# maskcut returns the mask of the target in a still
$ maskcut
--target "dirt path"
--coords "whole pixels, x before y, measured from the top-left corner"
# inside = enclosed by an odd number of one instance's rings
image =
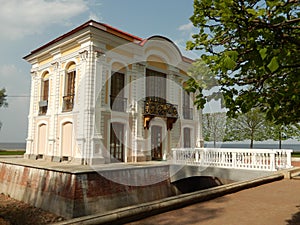
[[[13,199],[6,196],[2,194],[0,194],[0,225],[41,225],[61,221],[64,219],[54,214],[53,214],[31,206],[30,205]]]

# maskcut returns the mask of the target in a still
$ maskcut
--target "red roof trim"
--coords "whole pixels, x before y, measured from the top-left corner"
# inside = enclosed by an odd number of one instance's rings
[[[137,36],[131,34],[127,32],[125,32],[109,25],[107,24],[97,22],[93,21],[94,22],[102,25],[113,30],[117,32],[125,35],[134,39],[139,40],[137,41],[142,41],[143,39]]]
[[[102,23],[97,22],[93,20],[89,20],[89,21],[85,23],[66,33],[53,40],[42,46],[32,51],[31,52],[30,54],[22,58],[24,58],[24,59],[31,55],[63,39],[85,28],[89,26],[96,27],[94,28],[100,29],[102,29],[97,26],[93,25],[93,23],[106,27],[108,30],[107,32],[109,32],[109,29],[128,37],[128,38],[132,39],[134,39],[130,41],[134,42],[134,40],[136,40],[139,42],[143,40],[142,38],[135,36],[126,32],[120,30],[109,25]],[[118,35],[114,33],[114,35],[118,36]],[[121,35],[119,36],[122,37]]]
[[[22,58],[25,59],[31,55],[34,54],[51,45],[83,29],[90,26],[99,29],[101,29],[112,34],[122,38],[126,38],[127,40],[140,45],[141,46],[143,46],[146,42],[152,38],[157,37],[159,37],[174,44],[174,45],[180,53],[182,60],[188,63],[192,63],[195,61],[191,59],[182,55],[181,51],[178,48],[171,40],[165,37],[157,35],[151,37],[147,39],[143,39],[139,37],[123,31],[104,23],[97,22],[93,20],[89,20],[89,21],[64,34],[55,39],[40,47],[34,50],[29,54],[26,56]],[[101,28],[101,26],[105,27],[108,30]]]

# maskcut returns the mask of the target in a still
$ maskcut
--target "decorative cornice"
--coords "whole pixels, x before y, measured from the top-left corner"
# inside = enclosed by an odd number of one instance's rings
[[[89,51],[85,50],[81,52],[79,52],[80,57],[82,61],[86,61],[88,58],[88,52]]]
[[[51,63],[51,64],[53,68],[53,69],[57,70],[59,67],[59,62],[56,61],[56,62]]]

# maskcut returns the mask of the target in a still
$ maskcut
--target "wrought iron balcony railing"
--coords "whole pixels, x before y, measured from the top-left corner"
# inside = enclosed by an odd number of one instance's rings
[[[178,118],[178,115],[177,106],[170,103],[168,103],[163,99],[156,97],[150,97],[148,98],[147,98],[144,104],[144,115],[154,116],[172,118]]]
[[[47,112],[48,104],[48,100],[41,100],[43,101],[39,101],[39,115],[45,115]]]
[[[183,118],[188,120],[192,120],[193,118],[193,108],[184,107],[182,108],[183,112]]]
[[[74,95],[67,95],[63,97],[63,106],[62,111],[65,112],[72,111],[74,104]]]
[[[110,96],[110,106],[112,111],[125,112],[126,112],[127,104],[127,98],[120,97]]]

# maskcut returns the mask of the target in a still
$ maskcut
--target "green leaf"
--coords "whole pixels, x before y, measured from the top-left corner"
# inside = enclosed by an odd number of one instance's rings
[[[270,70],[272,73],[276,71],[279,67],[279,64],[277,60],[277,57],[273,57],[269,64],[267,66]]]
[[[254,9],[251,8],[246,10],[249,14],[251,14],[255,16],[256,15],[256,11]]]
[[[266,58],[267,54],[267,48],[264,48],[259,51],[259,52],[262,59],[263,60]]]
[[[235,68],[236,64],[237,63],[233,60],[232,59],[232,58],[227,55],[224,57],[224,65],[227,69],[231,70]]]

